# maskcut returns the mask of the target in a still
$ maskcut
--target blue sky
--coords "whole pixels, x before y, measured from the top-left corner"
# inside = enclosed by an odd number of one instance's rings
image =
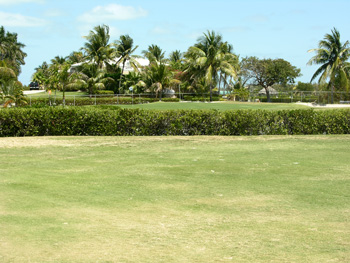
[[[299,81],[309,81],[316,68],[305,65],[308,61],[314,55],[307,50],[317,47],[320,40],[335,27],[340,31],[342,43],[350,39],[350,28],[349,24],[350,6],[350,0],[260,0],[247,0],[243,1],[229,0],[128,0],[0,0],[0,25],[4,26],[7,31],[18,33],[19,41],[26,45],[25,51],[28,55],[26,59],[26,65],[22,67],[22,73],[19,78],[24,84],[28,84],[35,68],[44,61],[49,62],[55,56],[67,56],[73,51],[78,51],[84,44],[84,38],[94,26],[104,24],[109,25],[111,32],[111,40],[117,40],[121,34],[128,34],[134,39],[134,43],[139,46],[135,54],[139,54],[151,44],[157,44],[168,54],[172,51],[178,49],[184,52],[187,48],[195,43],[198,37],[208,30],[213,30],[222,34],[223,38],[234,46],[234,52],[242,57],[249,56],[256,56],[260,58],[283,58],[301,69],[302,76]]]

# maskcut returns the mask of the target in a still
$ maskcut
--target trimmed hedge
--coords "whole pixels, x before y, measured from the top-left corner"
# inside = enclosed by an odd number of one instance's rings
[[[350,110],[328,110],[324,111],[306,110],[288,110],[278,111],[256,110],[218,111],[185,110],[173,111],[156,111],[133,109],[122,109],[118,108],[115,110],[105,109],[70,107],[51,107],[49,108],[17,108],[0,110],[0,137],[13,136],[35,136],[86,135],[97,136],[101,135],[108,136],[127,136],[134,135],[138,136],[181,135],[271,135],[304,134],[350,134]]]
[[[199,96],[185,95],[184,98],[185,101],[192,101],[209,102],[210,100],[210,96]],[[219,96],[217,96],[213,95],[212,97],[212,101],[218,101],[220,100]]]

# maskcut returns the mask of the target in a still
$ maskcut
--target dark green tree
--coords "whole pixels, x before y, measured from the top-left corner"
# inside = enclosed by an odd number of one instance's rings
[[[271,87],[275,84],[280,84],[284,85],[289,84],[293,84],[296,78],[300,76],[300,70],[294,66],[292,66],[289,62],[282,59],[259,59],[255,57],[247,58],[248,62],[245,69],[246,73],[250,80],[252,85],[260,86],[264,88],[266,92],[268,102],[271,102],[269,87]]]

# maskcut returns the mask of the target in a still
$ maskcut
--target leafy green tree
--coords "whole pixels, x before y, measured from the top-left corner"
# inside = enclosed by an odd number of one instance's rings
[[[267,101],[270,102],[270,94],[269,87],[271,87],[275,84],[280,84],[284,85],[289,84],[293,84],[296,78],[300,76],[300,70],[294,66],[292,66],[289,62],[282,59],[259,59],[255,57],[249,57],[249,62],[245,70],[247,75],[250,76],[250,79],[253,85],[260,86],[264,88],[266,92],[267,97]]]
[[[317,87],[317,85],[316,84],[308,83],[301,82],[299,81],[296,87],[297,90],[300,91],[315,91]]]
[[[187,70],[188,76],[192,83],[196,83],[202,78],[204,78],[206,85],[209,86],[210,94],[210,101],[212,101],[212,92],[218,82],[219,82],[220,74],[224,74],[235,77],[237,73],[238,64],[238,60],[236,56],[228,51],[227,42],[223,42],[222,36],[213,31],[209,31],[203,35],[205,36],[200,37],[195,45],[190,47],[185,55],[187,66]]]
[[[115,56],[118,57],[117,65],[119,66],[120,64],[122,65],[121,70],[121,72],[118,85],[118,93],[120,93],[121,85],[125,67],[126,61],[127,63],[128,61],[135,71],[138,71],[139,65],[137,61],[135,56],[131,55],[138,47],[139,46],[134,47],[133,44],[133,39],[128,35],[121,35],[119,40],[115,43],[116,49]]]
[[[332,33],[325,35],[323,40],[319,41],[318,48],[309,50],[308,52],[316,52],[316,55],[309,60],[308,65],[321,65],[316,71],[312,77],[310,83],[319,76],[319,83],[324,83],[329,79],[329,86],[331,90],[331,103],[334,104],[334,97],[333,93],[335,88],[339,89],[344,86],[346,90],[348,90],[350,78],[350,72],[349,70],[350,66],[348,61],[350,56],[350,52],[349,41],[347,41],[343,44],[340,40],[340,35],[339,31],[335,28],[333,28]]]
[[[18,76],[21,71],[20,67],[25,64],[24,60],[27,55],[23,50],[25,46],[22,42],[18,42],[18,38],[17,33],[14,33],[6,32],[3,26],[1,26],[0,29],[0,61],[5,61],[8,67],[12,68],[16,74]]]

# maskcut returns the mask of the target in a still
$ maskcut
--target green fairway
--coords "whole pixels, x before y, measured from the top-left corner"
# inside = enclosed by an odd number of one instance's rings
[[[237,102],[215,102],[211,103],[195,102],[158,102],[154,103],[143,104],[133,105],[117,105],[125,108],[138,108],[142,109],[163,110],[205,110],[207,109],[224,110],[253,109],[279,110],[290,109],[307,109],[307,106],[290,103],[259,103]]]
[[[63,96],[63,92],[59,91],[52,91],[51,95],[47,92],[43,92],[30,94],[25,95],[28,97],[37,98],[49,98],[49,96],[51,96],[52,99],[53,98],[56,96],[58,98],[62,98]],[[67,98],[71,97],[73,98],[74,96],[77,97],[81,96],[88,97],[88,93],[84,92],[65,92],[66,99]]]
[[[350,262],[350,152],[350,135],[339,136],[190,137],[34,137],[0,138],[0,262]]]

